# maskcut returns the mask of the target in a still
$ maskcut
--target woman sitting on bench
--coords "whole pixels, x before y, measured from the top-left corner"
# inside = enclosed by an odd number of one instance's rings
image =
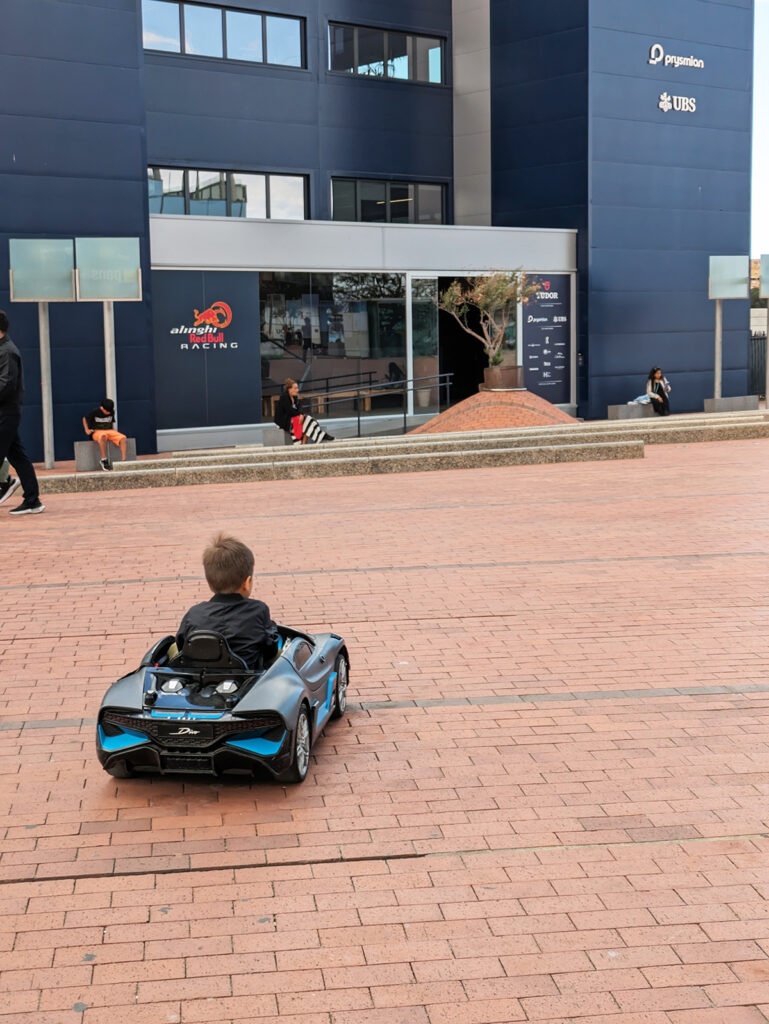
[[[288,377],[284,383],[284,391],[277,403],[274,422],[290,436],[292,444],[300,444],[317,443],[334,440],[333,436],[324,431],[312,416],[303,412],[297,382]]]

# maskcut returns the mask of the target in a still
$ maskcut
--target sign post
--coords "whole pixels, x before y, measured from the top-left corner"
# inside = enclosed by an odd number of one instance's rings
[[[115,422],[117,427],[117,380],[115,346],[114,301],[142,301],[142,287],[139,238],[76,238],[75,243],[77,268],[76,273],[77,297],[79,301],[97,301],[103,303],[103,324],[106,396],[116,403]]]
[[[763,254],[760,258],[760,267],[759,298],[764,299],[769,299],[769,254]],[[765,407],[769,409],[769,310],[767,310],[767,328],[765,340],[766,348],[765,371]]]
[[[49,318],[49,301],[70,302],[75,301],[73,246],[72,239],[11,239],[9,243],[10,261],[10,297],[12,302],[36,302],[38,306],[44,463],[46,468],[54,468],[54,439]]]
[[[723,299],[749,299],[749,259],[747,255],[735,256],[711,256],[709,260],[709,298],[715,301],[714,392],[714,399],[717,403],[722,399],[723,323]]]

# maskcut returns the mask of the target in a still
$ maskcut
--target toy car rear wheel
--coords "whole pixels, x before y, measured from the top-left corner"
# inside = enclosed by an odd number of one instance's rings
[[[292,783],[301,783],[306,778],[309,766],[310,750],[311,743],[309,719],[306,705],[302,705],[298,715],[296,726],[294,732],[294,739],[293,760],[291,765],[281,776],[281,781]]]
[[[125,760],[120,760],[112,764],[105,769],[109,775],[117,779],[123,779],[132,778],[133,772]]]
[[[336,673],[335,698],[334,707],[331,713],[332,718],[337,719],[341,718],[345,713],[347,705],[347,691],[349,676],[349,665],[346,657],[342,652],[336,657],[335,668]]]

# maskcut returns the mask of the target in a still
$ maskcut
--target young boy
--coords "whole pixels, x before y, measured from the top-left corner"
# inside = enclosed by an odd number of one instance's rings
[[[109,440],[120,448],[122,461],[126,460],[126,436],[115,429],[114,401],[105,397],[102,401],[100,406],[92,410],[83,417],[83,426],[86,434],[99,445],[101,456],[100,464],[102,470],[111,470],[111,465],[107,456]]]
[[[242,657],[250,669],[257,670],[262,668],[266,657],[275,654],[278,637],[276,624],[271,620],[269,609],[263,602],[249,598],[253,588],[254,555],[246,545],[232,537],[219,533],[203,553],[203,566],[207,582],[214,595],[210,600],[194,605],[183,617],[176,639],[179,650],[183,650],[185,640],[193,630],[213,630],[224,637],[233,653]]]

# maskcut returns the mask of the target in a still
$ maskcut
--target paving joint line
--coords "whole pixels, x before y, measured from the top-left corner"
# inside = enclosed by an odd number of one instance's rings
[[[712,686],[644,689],[638,690],[602,690],[490,695],[471,697],[413,699],[390,701],[351,702],[348,706],[349,712],[364,712],[412,709],[426,710],[437,707],[464,707],[469,708],[495,705],[573,702],[577,701],[650,700],[669,697],[736,696],[752,693],[769,693],[769,684],[744,684],[738,687]],[[43,729],[68,728],[79,728],[96,725],[97,717],[81,717],[68,719],[9,721],[0,720],[0,731],[15,731],[24,732]]]
[[[321,576],[396,572],[454,571],[502,568],[517,568],[587,564],[609,565],[618,563],[689,562],[741,558],[768,558],[769,552],[763,551],[747,552],[722,552],[656,555],[620,555],[613,557],[597,557],[500,561],[464,563],[424,564],[338,568],[324,568],[260,573],[260,578],[294,578],[300,576]],[[201,576],[196,575],[103,580],[54,582],[41,584],[13,584],[0,586],[0,591],[4,591],[72,588],[116,586],[178,582],[200,582]]]
[[[507,853],[514,854],[525,852],[577,851],[592,849],[604,849],[608,850],[644,847],[661,847],[761,839],[769,841],[769,833],[755,833],[640,840],[629,839],[625,842],[549,844],[534,846],[523,845],[500,848],[474,848],[444,851],[400,853],[350,857],[339,856],[314,859],[308,858],[281,861],[270,864],[244,864],[233,858],[233,863],[196,867],[192,866],[128,870],[116,872],[95,872],[41,876],[35,875],[11,879],[0,879],[0,892],[4,887],[22,884],[42,884],[60,881],[78,881],[82,879],[116,879],[150,875],[159,876],[215,873],[224,870],[267,870],[288,867],[336,864],[377,863],[393,861],[455,857],[494,856]],[[186,852],[179,856],[190,857]]]

